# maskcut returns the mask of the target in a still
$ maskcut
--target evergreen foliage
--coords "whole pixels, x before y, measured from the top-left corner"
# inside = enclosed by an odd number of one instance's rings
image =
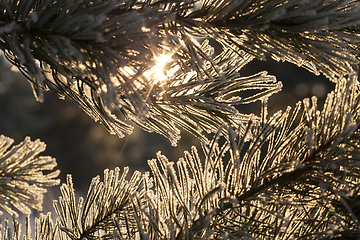
[[[360,28],[359,20],[360,4],[355,0],[289,0],[251,0],[245,1],[201,0],[62,0],[0,0],[0,47],[9,61],[20,69],[32,85],[35,97],[43,101],[43,91],[52,90],[61,98],[69,97],[96,121],[101,121],[110,132],[121,137],[132,132],[128,120],[148,131],[154,131],[165,136],[175,145],[180,136],[180,128],[190,132],[200,139],[204,158],[194,147],[176,162],[171,162],[159,152],[156,159],[149,160],[150,173],[135,172],[131,177],[127,177],[128,169],[105,170],[103,180],[98,176],[92,180],[86,198],[76,198],[71,175],[61,187],[62,197],[54,202],[55,218],[48,214],[39,216],[33,229],[28,216],[25,225],[25,233],[21,233],[21,224],[14,217],[12,231],[6,219],[1,227],[2,239],[55,239],[294,239],[358,239],[360,235],[359,183],[360,179],[360,97],[358,76]],[[52,170],[56,164],[51,157],[35,157],[44,149],[44,144],[29,139],[7,151],[12,142],[10,138],[0,136],[0,207],[12,214],[16,214],[12,207],[29,215],[30,208],[41,209],[41,199],[46,187],[57,184],[58,171],[43,174],[42,170]],[[267,55],[280,61],[288,61],[318,74],[323,74],[337,86],[328,94],[323,109],[318,109],[316,97],[305,99],[294,106],[270,116],[267,111],[267,99],[281,90],[282,84],[265,72],[249,76],[239,76],[240,69],[255,58],[265,59]],[[237,105],[255,102],[261,101],[261,116],[243,114],[236,109]],[[252,95],[242,96],[246,90]],[[159,62],[165,56],[166,62]]]
[[[25,214],[31,214],[31,208],[42,211],[43,194],[46,192],[46,187],[56,186],[61,182],[56,178],[60,172],[59,170],[54,171],[44,175],[42,171],[52,171],[56,166],[56,160],[48,156],[36,156],[40,153],[45,150],[45,144],[37,140],[32,142],[29,137],[26,137],[24,141],[18,145],[14,146],[10,149],[7,149],[14,143],[13,139],[0,135],[0,207],[9,213],[15,216],[18,216],[17,212],[12,209],[15,209]]]

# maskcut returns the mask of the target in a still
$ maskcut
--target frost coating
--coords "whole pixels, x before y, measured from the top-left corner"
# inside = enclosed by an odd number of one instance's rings
[[[216,0],[200,1],[123,1],[43,0],[40,5],[37,0],[12,0],[0,4],[0,47],[9,61],[21,70],[31,83],[36,100],[43,101],[43,91],[52,90],[61,98],[68,97],[77,103],[93,119],[102,123],[110,133],[122,137],[132,132],[133,127],[127,120],[147,131],[162,134],[175,146],[180,137],[180,129],[186,130],[204,142],[209,142],[205,133],[215,133],[220,126],[227,124],[244,127],[250,116],[237,112],[236,105],[262,101],[280,90],[283,85],[275,82],[275,78],[261,73],[251,76],[239,76],[238,71],[255,57],[265,59],[266,54],[278,61],[287,61],[307,69],[316,74],[325,74],[331,81],[338,82],[357,70],[360,36],[359,4],[355,1],[343,0],[286,1],[280,0],[220,1]],[[156,74],[148,74],[157,69],[157,60],[161,56],[168,56],[168,61],[157,72],[171,73],[162,75],[161,82]],[[259,92],[248,97],[242,92],[255,89]]]
[[[180,129],[186,130],[204,142],[208,141],[204,133],[216,132],[221,125],[229,122],[234,125],[243,125],[250,117],[235,110],[236,105],[254,102],[277,92],[281,89],[281,84],[274,82],[275,78],[261,74],[248,77],[239,77],[238,70],[253,59],[253,55],[244,52],[231,44],[224,45],[224,52],[215,54],[214,47],[207,41],[202,42],[195,39],[194,34],[198,30],[189,14],[200,10],[200,1],[176,2],[172,4],[147,1],[96,1],[70,0],[60,1],[44,0],[39,5],[37,0],[20,1],[16,0],[0,6],[0,16],[4,20],[2,33],[0,30],[1,48],[10,62],[20,69],[30,81],[36,99],[43,102],[43,91],[51,90],[57,93],[61,98],[68,97],[79,104],[82,109],[93,119],[102,123],[110,133],[122,137],[131,133],[133,127],[125,119],[149,132],[156,132],[165,136],[175,146],[180,137]],[[170,59],[158,71],[171,72],[162,81],[158,81],[156,74],[150,74],[157,66],[157,59],[161,56],[166,56]],[[242,98],[243,91],[253,90],[259,90],[255,96]],[[180,20],[189,17],[190,26]],[[263,83],[261,88],[254,86]]]
[[[4,31],[1,37],[0,45],[11,62],[21,69],[29,79],[39,100],[43,90],[51,89],[63,97],[68,95],[96,120],[103,122],[110,132],[122,136],[132,128],[117,118],[114,109],[144,129],[165,135],[175,145],[180,133],[179,126],[203,140],[204,159],[194,148],[175,164],[160,154],[149,162],[153,175],[136,173],[129,181],[125,179],[127,169],[120,177],[120,170],[105,171],[103,182],[98,176],[92,180],[87,197],[76,199],[71,176],[61,188],[63,196],[54,205],[59,218],[54,226],[49,215],[37,219],[36,234],[52,239],[54,234],[61,239],[108,239],[112,238],[135,239],[248,239],[296,239],[300,238],[319,239],[358,237],[360,233],[359,194],[360,171],[359,84],[354,73],[359,62],[359,1],[345,0],[283,1],[279,0],[230,0],[186,1],[117,1],[99,0],[29,1],[9,0],[0,2]],[[240,76],[239,70],[255,57],[264,59],[266,54],[279,61],[288,61],[308,69],[316,74],[322,73],[336,83],[336,89],[328,95],[323,111],[318,109],[316,98],[307,99],[297,104],[293,111],[290,107],[269,117],[266,100],[281,89],[281,84],[264,72],[246,77]],[[155,69],[157,56],[171,56],[163,66],[164,72],[177,69],[164,83],[147,74]],[[250,116],[239,113],[233,106],[252,102],[261,100],[261,117]],[[200,38],[213,38],[220,46],[222,51],[217,57],[209,41],[199,42],[193,37]],[[5,32],[14,18],[20,25],[10,33]],[[243,99],[242,94],[246,90],[259,90],[258,94]],[[216,134],[214,140],[210,142],[202,135],[203,131]],[[0,183],[7,184],[13,179],[0,176]],[[38,14],[36,22],[31,13]]]
[[[46,191],[46,187],[51,187],[59,184],[60,180],[55,178],[60,174],[59,170],[52,171],[56,166],[57,164],[54,158],[47,156],[39,156],[37,155],[45,150],[46,145],[38,140],[32,141],[27,136],[24,141],[10,149],[8,148],[15,142],[11,138],[0,135],[0,207],[11,214],[17,215],[15,209],[26,214],[31,214],[31,208],[41,211],[42,209],[43,196]],[[42,170],[51,171],[53,172],[44,175]]]
[[[111,238],[130,239],[194,239],[249,238],[294,239],[304,236],[314,238],[318,236],[328,237],[341,236],[345,231],[348,236],[358,236],[360,229],[358,225],[358,212],[360,157],[359,153],[360,139],[360,95],[358,81],[343,81],[328,95],[323,109],[318,111],[316,98],[308,99],[298,103],[293,110],[289,106],[284,112],[280,111],[269,117],[266,109],[262,109],[263,114],[260,121],[250,120],[243,131],[226,126],[221,127],[210,144],[203,144],[203,158],[194,146],[176,162],[171,162],[159,152],[156,158],[148,161],[152,173],[142,174],[136,171],[131,178],[127,178],[128,169],[105,170],[103,180],[98,176],[92,179],[86,198],[77,198],[70,175],[61,187],[62,197],[53,203],[57,217],[57,223],[53,224],[49,215],[41,215],[37,222],[36,234],[50,236],[44,239],[50,239],[54,236],[75,239]],[[0,146],[9,146],[13,142],[5,137]],[[261,108],[268,108],[265,103]],[[6,183],[7,178],[0,181]]]

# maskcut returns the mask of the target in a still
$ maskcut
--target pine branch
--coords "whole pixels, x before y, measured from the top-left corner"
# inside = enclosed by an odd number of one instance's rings
[[[355,236],[358,232],[356,225],[357,218],[349,207],[335,205],[339,199],[345,200],[350,189],[356,186],[358,175],[357,162],[352,160],[358,152],[357,148],[344,145],[349,137],[357,139],[357,123],[359,97],[357,80],[339,83],[335,91],[328,96],[323,113],[317,111],[315,98],[311,108],[305,98],[303,117],[296,126],[295,120],[299,112],[299,105],[291,116],[289,108],[284,114],[278,113],[264,124],[250,123],[244,135],[239,134],[237,142],[232,142],[232,134],[228,135],[229,142],[219,149],[217,145],[218,138],[204,151],[207,158],[202,166],[194,148],[192,154],[185,154],[186,161],[179,159],[176,171],[164,156],[158,155],[158,160],[149,162],[155,178],[156,192],[149,199],[151,208],[159,209],[165,204],[170,211],[161,217],[157,212],[154,216],[145,215],[151,223],[164,221],[160,219],[174,219],[167,226],[154,224],[152,231],[166,233],[171,229],[169,237],[203,237],[212,235],[219,236],[226,233],[235,237],[244,236],[263,237],[267,236],[298,237],[319,237],[332,233],[327,226],[334,225],[343,231],[350,229]],[[253,134],[244,155],[240,157],[242,147],[247,134]],[[222,165],[222,157],[226,152],[230,152],[231,158],[226,167]],[[260,158],[262,149],[267,154]],[[159,203],[154,203],[152,199],[158,199]],[[343,212],[339,219],[339,211]],[[351,144],[357,146],[357,141]],[[297,221],[303,221],[301,226]],[[292,229],[290,234],[286,229]],[[273,209],[279,209],[280,213]],[[253,219],[259,219],[258,223]]]
[[[274,59],[280,61],[288,61],[305,68],[316,74],[322,73],[332,81],[337,81],[352,72],[357,71],[357,66],[359,62],[358,54],[359,30],[359,7],[357,1],[344,0],[338,1],[325,1],[321,0],[311,1],[294,1],[268,0],[260,2],[256,0],[246,1],[224,1],[210,0],[204,2],[201,8],[180,19],[188,27],[201,32],[205,35],[209,33],[217,37],[217,41],[225,45],[234,44],[240,49],[264,60],[267,53]]]
[[[289,61],[317,73],[321,72],[334,81],[341,79],[347,74],[354,72],[358,63],[358,23],[357,19],[358,9],[355,1],[313,1],[310,5],[303,1],[290,2],[276,1],[264,1],[260,7],[258,1],[221,1],[131,1],[122,3],[115,1],[42,1],[30,0],[25,3],[18,0],[8,0],[1,3],[1,47],[8,59],[27,76],[38,99],[42,100],[42,91],[50,89],[58,93],[60,97],[69,97],[96,121],[100,121],[112,133],[121,137],[132,132],[132,127],[124,121],[124,117],[148,131],[155,131],[167,137],[175,145],[180,136],[179,127],[188,131],[203,141],[207,141],[204,132],[216,132],[220,125],[229,124],[234,125],[245,124],[249,117],[239,113],[233,106],[263,99],[280,90],[281,84],[269,83],[264,75],[263,84],[257,85],[260,92],[249,98],[241,100],[236,97],[241,89],[230,91],[233,81],[247,82],[234,73],[255,56],[260,57],[267,53],[277,60]],[[194,37],[205,39],[211,37],[221,44],[223,52],[217,57],[212,47],[207,44],[200,44]],[[157,59],[166,54],[168,60],[161,70],[166,81],[162,83],[156,73]]]
[[[196,2],[184,3],[180,1],[155,1],[151,2],[133,1],[123,3],[116,1],[98,1],[68,0],[59,2],[51,0],[40,1],[30,0],[25,3],[18,0],[2,1],[0,12],[0,46],[8,60],[20,69],[32,85],[36,99],[43,101],[43,90],[51,90],[57,93],[60,98],[68,97],[77,103],[89,115],[96,121],[100,121],[111,133],[121,137],[132,132],[132,127],[123,120],[128,119],[149,132],[157,132],[167,137],[174,146],[180,137],[179,127],[188,131],[203,141],[207,141],[204,132],[215,132],[218,127],[226,123],[243,124],[249,117],[239,113],[233,106],[259,100],[281,90],[281,83],[275,83],[275,78],[261,74],[246,78],[240,77],[237,71],[254,57],[242,52],[225,51],[216,57],[213,49],[206,41],[200,44],[184,27],[180,27],[174,20],[174,15],[181,15],[192,10]],[[252,88],[259,81],[264,82],[256,87],[259,91],[256,95],[241,100],[233,96]],[[169,57],[161,69],[157,69],[157,60],[163,56]],[[245,87],[240,88],[239,83]]]
[[[293,182],[298,180],[302,175],[307,174],[313,174],[314,171],[319,171],[319,169],[312,163],[316,163],[318,161],[318,157],[322,155],[324,152],[331,151],[333,147],[335,139],[331,139],[326,143],[318,147],[314,150],[312,154],[302,160],[302,164],[306,163],[306,166],[304,166],[297,168],[292,171],[284,173],[278,177],[271,179],[264,179],[263,183],[259,186],[248,190],[242,193],[235,198],[240,202],[241,202],[252,197],[254,197],[264,192],[275,185],[283,184],[285,182]],[[355,130],[359,132],[359,127]],[[359,123],[355,126],[360,126]],[[231,207],[230,205],[226,207]],[[226,210],[225,208],[221,210]]]
[[[47,156],[38,156],[38,154],[44,151],[46,145],[38,140],[32,142],[29,137],[28,137],[20,144],[8,149],[13,143],[13,139],[0,135],[0,207],[10,214],[16,216],[18,215],[15,209],[25,214],[31,214],[31,208],[41,211],[42,209],[43,196],[46,191],[46,187],[51,187],[59,184],[60,179],[56,179],[60,172],[59,170],[53,171],[52,170],[57,166],[55,159]],[[42,171],[52,171],[46,174]]]
[[[81,197],[77,202],[75,195],[71,177],[70,174],[67,179],[67,184],[63,184],[61,188],[62,194],[58,202],[54,202],[54,207],[58,216],[59,222],[59,229],[65,233],[69,238],[74,239],[93,238],[102,233],[102,236],[111,236],[119,223],[115,224],[114,215],[117,220],[126,212],[133,214],[129,198],[136,192],[141,196],[143,195],[144,181],[146,181],[146,176],[142,177],[139,172],[135,172],[129,182],[125,178],[128,172],[128,168],[125,168],[121,176],[120,171],[117,167],[114,171],[104,170],[104,180],[102,183],[99,176],[92,179],[85,202]],[[133,221],[131,216],[129,221]]]
[[[290,129],[290,125],[286,126],[285,122],[280,121],[278,116],[276,120],[278,129],[272,127],[260,131],[263,136],[266,132],[273,131],[268,140],[270,143],[267,150],[266,156],[261,159],[256,160],[255,155],[251,156],[251,162],[246,162],[247,154],[252,152],[251,148],[261,148],[262,144],[255,145],[257,140],[252,140],[244,157],[240,160],[245,168],[257,169],[256,164],[267,164],[269,169],[262,168],[264,172],[257,174],[251,182],[241,179],[244,183],[248,182],[248,187],[241,187],[241,183],[235,181],[229,189],[236,192],[236,187],[240,193],[236,195],[237,205],[226,199],[215,211],[216,215],[229,214],[234,211],[236,217],[251,207],[259,208],[252,202],[262,202],[264,213],[272,214],[269,210],[273,202],[279,206],[298,206],[280,218],[284,218],[287,214],[295,219],[299,216],[299,221],[305,221],[304,215],[292,214],[294,210],[298,211],[301,205],[307,206],[304,210],[308,211],[312,209],[319,213],[319,207],[324,206],[323,211],[327,212],[328,217],[324,218],[312,217],[308,221],[313,224],[325,224],[321,230],[314,231],[312,227],[298,235],[304,237],[324,236],[334,231],[326,232],[326,224],[332,224],[338,228],[337,234],[341,235],[341,232],[346,232],[352,236],[356,236],[359,232],[358,225],[358,216],[354,214],[355,204],[347,205],[348,201],[358,196],[348,194],[357,189],[358,169],[357,157],[358,153],[358,118],[349,116],[358,116],[358,110],[359,94],[357,88],[357,80],[343,85],[338,83],[336,91],[328,96],[323,113],[316,111],[316,101],[312,108],[305,109],[305,117],[295,129],[287,134],[283,129]],[[279,152],[286,159],[276,159]],[[260,225],[253,226],[264,228],[264,222],[260,221]],[[268,228],[276,227],[276,222],[272,222]],[[341,211],[341,219],[334,220]],[[252,232],[258,236],[262,236],[261,232]],[[276,121],[270,120],[268,124],[271,125]],[[244,167],[238,173],[246,172]],[[223,229],[227,225],[222,225],[219,229]],[[282,233],[278,227],[277,234]],[[291,142],[293,137],[295,145]],[[308,101],[304,101],[306,107]],[[300,147],[304,144],[308,147]],[[247,178],[252,177],[245,174]],[[283,116],[289,115],[286,112]],[[297,152],[292,151],[297,148]],[[291,164],[287,166],[289,160]],[[292,199],[290,203],[287,199]],[[240,210],[230,210],[235,208]],[[295,157],[297,154],[300,158]]]

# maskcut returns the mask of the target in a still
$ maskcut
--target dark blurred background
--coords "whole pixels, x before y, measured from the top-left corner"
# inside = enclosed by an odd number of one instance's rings
[[[136,127],[133,134],[123,139],[110,135],[102,125],[95,122],[87,115],[71,100],[59,100],[55,93],[47,92],[43,103],[36,102],[29,83],[20,73],[11,70],[11,66],[1,55],[0,60],[0,133],[14,139],[16,145],[29,135],[33,141],[38,138],[47,144],[47,150],[41,155],[49,155],[57,159],[58,167],[61,171],[61,178],[63,183],[67,174],[72,174],[74,183],[77,193],[85,194],[92,177],[103,174],[103,170],[107,168],[112,169],[116,166],[122,167],[129,166],[131,171],[138,170],[143,172],[149,170],[147,166],[147,160],[156,157],[156,152],[160,151],[168,157],[170,161],[175,161],[182,156],[184,150],[189,150],[192,145],[199,145],[198,141],[186,132],[182,132],[182,137],[176,148],[172,147],[169,141],[160,135],[148,133]],[[272,96],[269,101],[269,114],[292,105],[306,97],[317,96],[321,105],[324,101],[326,94],[334,88],[334,84],[322,76],[317,76],[290,63],[280,63],[272,60],[264,61],[253,60],[240,73],[245,76],[265,70],[276,76],[278,80],[283,82],[283,91]],[[260,104],[256,103],[250,107],[242,108],[245,112],[258,111]],[[58,186],[49,192],[47,197],[51,199],[58,196]],[[43,210],[47,211],[49,207],[45,206]]]

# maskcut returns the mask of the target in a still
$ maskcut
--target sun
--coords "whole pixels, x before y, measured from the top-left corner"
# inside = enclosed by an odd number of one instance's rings
[[[143,73],[144,76],[149,79],[154,80],[155,83],[162,82],[166,81],[169,77],[172,77],[174,73],[178,70],[178,67],[167,69],[165,67],[171,60],[171,55],[168,55],[162,54],[154,57],[156,64],[149,70]]]
[[[153,69],[155,73],[156,74],[160,73],[160,75],[165,75],[163,74],[165,65],[168,63],[171,58],[171,56],[165,55],[161,55],[157,57],[155,57],[156,63],[156,64]],[[161,77],[163,76],[158,76]]]

